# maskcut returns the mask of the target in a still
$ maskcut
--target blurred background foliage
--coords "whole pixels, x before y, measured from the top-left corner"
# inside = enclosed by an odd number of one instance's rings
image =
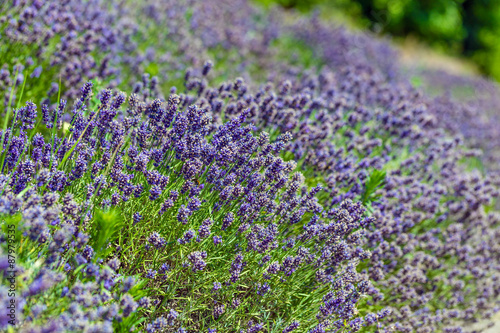
[[[278,4],[286,8],[293,8],[305,12],[319,9],[323,17],[337,19],[341,17],[349,23],[361,28],[367,28],[376,33],[387,34],[400,38],[413,37],[423,42],[440,52],[470,59],[475,63],[482,73],[500,81],[500,0],[494,0],[255,0],[267,6]]]

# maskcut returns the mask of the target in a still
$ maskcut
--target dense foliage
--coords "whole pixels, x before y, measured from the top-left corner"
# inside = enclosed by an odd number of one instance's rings
[[[483,0],[440,0],[436,1],[424,0],[281,0],[255,0],[266,5],[278,4],[286,8],[295,8],[307,12],[317,8],[328,13],[337,12],[350,18],[356,25],[370,29],[379,33],[387,33],[394,36],[413,36],[441,51],[454,55],[464,56],[472,60],[483,72],[500,81],[500,69],[498,65],[500,57],[500,50],[498,46],[498,40],[500,36],[500,5],[499,1]]]
[[[11,302],[9,270],[16,269],[16,322],[3,311],[0,315],[0,328],[9,332],[356,332],[472,332],[471,324],[489,318],[498,311],[500,288],[500,219],[495,202],[499,192],[497,129],[480,115],[494,106],[496,86],[487,82],[463,79],[465,85],[490,89],[489,96],[463,101],[448,95],[431,97],[411,85],[397,63],[397,53],[387,43],[322,22],[317,16],[295,19],[278,10],[264,12],[241,0],[115,2],[101,1],[30,1],[3,4],[1,16],[4,41],[0,53],[4,63],[0,73],[2,101],[0,200],[1,229],[0,260],[2,305]],[[461,85],[455,78],[421,73],[429,85]]]

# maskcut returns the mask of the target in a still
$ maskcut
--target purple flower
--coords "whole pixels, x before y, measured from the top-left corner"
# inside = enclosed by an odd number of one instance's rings
[[[281,332],[285,333],[289,333],[298,328],[299,327],[299,323],[298,321],[294,321]]]
[[[128,317],[131,313],[135,312],[138,306],[138,305],[130,295],[126,294],[122,299],[120,303],[123,310],[123,315],[124,317]]]
[[[167,317],[167,323],[169,326],[173,326],[174,324],[175,319],[177,319],[178,315],[178,314],[175,310],[171,309],[168,314]]]
[[[264,283],[264,284],[258,287],[257,294],[261,296],[263,296],[268,292],[270,291],[270,285],[269,287],[268,283]]]
[[[133,215],[133,225],[135,225],[142,220],[142,215],[141,215],[137,212],[136,211]]]
[[[215,282],[213,283],[213,287],[212,291],[214,292],[218,291],[222,287],[221,283],[217,282]]]
[[[318,325],[308,332],[311,333],[325,333],[324,326],[321,324]]]
[[[109,99],[110,101],[112,91],[109,89],[105,89],[101,91],[99,99],[103,107],[105,107],[108,105]]]
[[[241,303],[240,299],[236,298],[233,299],[231,304],[233,309],[235,309],[239,307]]]
[[[54,285],[61,280],[61,276],[51,271],[47,270],[42,270],[35,279],[29,286],[28,290],[24,292],[23,297],[37,295],[52,287]]]
[[[201,241],[203,239],[207,238],[211,233],[210,228],[213,223],[214,222],[210,219],[205,219],[207,220],[204,220],[198,230],[198,237],[197,241]]]
[[[152,232],[148,238],[148,242],[153,245],[156,249],[160,249],[164,247],[166,244],[166,240],[162,237],[156,232]]]
[[[221,316],[225,313],[225,305],[223,304],[216,304],[213,309],[213,315],[215,318],[219,318]]]
[[[134,287],[135,283],[135,279],[132,277],[128,277],[124,279],[122,283],[122,291],[125,293],[129,291],[130,289]]]
[[[254,325],[250,327],[247,329],[247,333],[256,333],[262,330],[264,326],[262,323],[260,323],[255,325]]]
[[[30,75],[31,78],[39,78],[42,72],[42,66],[37,66],[39,67],[36,67]]]
[[[167,199],[161,206],[159,213],[159,215],[163,215],[168,209],[174,206],[174,201],[173,203],[172,199]]]
[[[157,274],[157,271],[152,269],[149,269],[146,274],[145,277],[149,279],[154,279]]]
[[[194,237],[195,233],[191,228],[190,230],[186,231],[181,239],[178,239],[178,243],[181,244],[186,244],[190,242]]]
[[[93,248],[91,246],[87,245],[86,244],[85,248],[82,253],[83,257],[88,261],[90,261],[92,259],[94,252]]]
[[[235,283],[239,278],[243,268],[246,264],[246,262],[242,262],[244,258],[242,254],[237,254],[231,265],[231,269],[229,270],[231,275],[230,282]]]
[[[115,271],[117,271],[119,268],[121,264],[119,259],[115,258],[113,258],[108,262],[108,266]]]
[[[188,217],[191,216],[192,212],[192,211],[188,209],[185,205],[181,205],[181,206],[179,209],[177,217],[177,220],[183,224],[186,224],[188,220]]]
[[[223,230],[225,230],[233,223],[234,219],[234,214],[233,212],[229,212],[225,217],[223,220],[222,229]]]
[[[218,236],[214,236],[213,239],[214,245],[217,245],[222,243],[222,237]]]
[[[193,252],[188,255],[188,259],[192,266],[192,271],[194,272],[202,270],[206,267],[206,262],[203,260],[207,258],[207,255],[205,251],[197,251]]]
[[[159,272],[160,274],[164,274],[168,271],[170,271],[170,266],[167,264],[165,263],[160,267]]]
[[[161,189],[158,185],[154,185],[150,190],[150,195],[149,199],[152,201],[156,200],[161,195],[162,191]]]
[[[178,198],[179,194],[178,191],[172,190],[170,193],[170,199],[174,202],[176,202]]]
[[[202,71],[202,75],[205,76],[207,76],[211,69],[212,69],[213,65],[212,61],[208,60],[204,63],[204,65]]]
[[[81,89],[81,95],[80,100],[83,102],[89,97],[92,92],[92,88],[93,86],[92,82],[89,81],[84,84]]]
[[[190,199],[188,203],[187,208],[188,209],[193,212],[199,209],[201,205],[201,201],[198,197],[194,197]]]
[[[115,109],[119,109],[120,107],[124,102],[126,98],[126,96],[123,92],[119,92],[121,93],[118,93],[111,105],[111,108]]]
[[[169,325],[168,320],[163,317],[157,317],[152,323],[147,325],[146,328],[146,332],[149,333],[161,332],[162,331]]]
[[[21,108],[18,112],[17,118],[21,120],[22,125],[21,126],[22,129],[33,129],[36,121],[37,113],[37,108],[35,104],[31,102],[27,102],[25,107]]]
[[[151,305],[152,303],[150,298],[146,296],[147,297],[143,297],[138,301],[138,305],[143,308],[146,309],[148,309]]]

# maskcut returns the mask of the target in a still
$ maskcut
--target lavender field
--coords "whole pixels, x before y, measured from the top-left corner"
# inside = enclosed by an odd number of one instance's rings
[[[486,79],[403,65],[392,41],[348,29],[317,14],[301,14],[276,7],[266,9],[246,0],[13,0],[0,3],[0,144],[0,332],[61,332],[292,333],[355,332],[497,332],[500,306],[500,93],[497,84]]]

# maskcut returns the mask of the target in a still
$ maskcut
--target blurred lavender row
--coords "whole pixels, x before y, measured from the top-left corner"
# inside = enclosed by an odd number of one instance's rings
[[[113,318],[123,320],[138,313],[148,319],[141,326],[146,332],[184,330],[180,319],[211,315],[210,325],[225,320],[242,305],[249,312],[260,298],[286,294],[285,282],[314,272],[314,279],[298,286],[330,287],[311,306],[313,324],[288,317],[280,331],[337,332],[464,332],[469,324],[498,313],[500,286],[499,214],[495,209],[500,183],[497,172],[499,132],[488,113],[495,116],[497,86],[488,82],[424,72],[431,86],[470,85],[487,94],[464,101],[448,95],[432,97],[412,87],[397,64],[397,53],[388,43],[320,21],[318,17],[290,21],[288,14],[275,9],[269,15],[243,1],[152,1],[136,3],[71,2],[17,3],[6,9],[4,37],[40,46],[34,59],[18,59],[24,68],[33,68],[46,55],[58,72],[35,71],[33,77],[48,75],[53,83],[61,74],[63,97],[75,102],[63,120],[72,123],[66,137],[28,136],[35,126],[39,110],[46,129],[63,128],[61,119],[65,103],[54,104],[57,88],[50,87],[42,106],[30,102],[17,109],[13,129],[2,132],[6,156],[3,181],[2,212],[11,214],[21,209],[27,222],[25,233],[37,244],[49,267],[30,282],[21,302],[31,303],[22,326],[28,331],[55,331],[67,328],[110,331]],[[139,254],[112,243],[106,261],[93,262],[101,249],[89,244],[95,210],[115,207],[127,212],[127,228],[145,228],[152,232],[141,236]],[[182,314],[187,305],[165,300],[162,294],[171,270],[188,281],[201,272],[215,272],[222,251],[228,280],[213,282],[214,305],[204,299],[203,310]],[[64,267],[68,277],[83,264],[84,277],[64,292],[73,306],[51,321],[44,319],[51,312],[37,303],[40,290],[61,288],[64,276],[54,272]],[[286,57],[275,43],[290,36],[309,44],[324,66],[307,66]],[[155,250],[163,250],[172,234],[177,251],[190,251],[184,258],[173,256],[157,263]],[[246,321],[246,332],[263,331],[274,319],[259,317]],[[133,299],[134,275],[140,275],[148,289],[147,299]],[[100,78],[104,88],[127,87],[126,94],[111,90],[95,91],[86,79]],[[239,291],[233,304],[231,285],[241,279],[256,289]],[[3,87],[9,91],[16,70],[7,65],[3,70]],[[175,296],[198,291],[196,283],[175,290]],[[483,157],[485,173],[470,169],[471,162]],[[92,301],[98,310],[82,310],[103,283],[105,287]],[[218,212],[214,221],[201,218],[205,210]],[[170,234],[151,221],[165,221]],[[147,203],[152,209],[139,212],[136,207]],[[232,231],[240,239],[234,247]],[[218,234],[210,238],[212,227]]]
[[[9,60],[11,64],[21,64],[15,69],[5,63],[0,76],[3,89],[8,92],[14,73],[18,73],[18,82],[24,81],[23,73],[38,77],[41,72],[57,68],[51,85],[46,91],[55,98],[60,77],[64,86],[63,93],[65,97],[74,98],[82,81],[95,78],[105,79],[108,88],[133,84],[144,72],[152,72],[162,78],[163,82],[181,80],[180,72],[189,67],[201,68],[203,59],[215,59],[227,73],[237,72],[248,81],[281,78],[303,72],[304,68],[284,62],[278,57],[272,43],[280,37],[287,36],[306,41],[327,66],[337,70],[352,66],[365,66],[378,75],[379,79],[394,84],[408,84],[397,61],[398,53],[388,42],[362,33],[352,33],[334,23],[321,21],[316,13],[310,19],[294,17],[275,8],[270,14],[252,6],[245,1],[150,1],[135,3],[111,3],[104,1],[94,0],[89,2],[73,1],[50,2],[30,1],[13,1],[10,8],[4,8],[0,21],[4,23],[3,36],[11,41],[12,45],[26,44],[37,50],[31,57]],[[453,76],[449,74],[425,71],[423,75],[431,89],[445,86],[449,89],[459,84],[473,90],[466,102],[445,95],[434,98],[425,98],[425,103],[444,128],[455,134],[461,134],[470,146],[482,148],[487,168],[496,169],[500,146],[498,130],[491,118],[497,117],[497,85],[485,80]],[[259,73],[252,72],[251,67],[259,67]],[[23,71],[24,67],[29,67],[29,72]],[[42,65],[39,59],[47,59]]]

